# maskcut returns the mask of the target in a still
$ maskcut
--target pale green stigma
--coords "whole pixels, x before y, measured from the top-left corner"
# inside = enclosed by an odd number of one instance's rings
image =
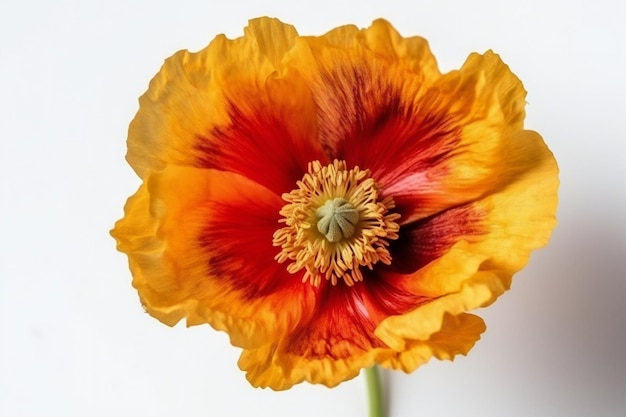
[[[344,198],[336,198],[326,201],[324,205],[318,208],[316,212],[318,219],[317,227],[318,231],[324,235],[328,241],[334,243],[353,235],[360,217],[357,209]]]

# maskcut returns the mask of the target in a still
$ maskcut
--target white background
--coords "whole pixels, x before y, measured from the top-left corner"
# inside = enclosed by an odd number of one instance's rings
[[[481,313],[489,328],[470,355],[449,363],[433,361],[412,374],[385,373],[390,399],[389,416],[626,416],[626,217],[626,1],[384,1],[133,1],[2,1],[0,14],[0,415],[8,417],[33,416],[366,416],[365,383],[360,377],[332,389],[302,384],[286,392],[252,389],[236,366],[239,351],[228,344],[226,336],[205,326],[168,328],[143,313],[130,281],[126,257],[116,251],[108,232],[139,182],[124,160],[127,126],[137,109],[137,100],[166,57],[181,49],[200,50],[218,33],[239,37],[249,18],[268,14],[295,25],[301,34],[320,34],[345,22],[367,27],[375,17],[387,17],[403,35],[425,35],[445,72],[460,66],[469,52],[494,48],[524,82],[528,92],[527,127],[541,132],[561,164],[560,222],[549,247],[535,253],[528,268],[516,276],[512,290]]]

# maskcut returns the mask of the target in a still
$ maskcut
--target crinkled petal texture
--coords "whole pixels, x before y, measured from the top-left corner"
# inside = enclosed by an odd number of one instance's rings
[[[525,97],[524,87],[495,53],[471,54],[461,69],[441,75],[424,38],[402,38],[387,22],[378,19],[368,28],[340,27],[320,37],[300,37],[293,27],[274,19],[263,18],[251,21],[243,37],[231,41],[220,35],[200,53],[179,52],[167,60],[140,100],[140,108],[129,129],[127,159],[143,181],[137,193],[126,202],[125,215],[112,232],[120,250],[128,254],[134,284],[148,313],[170,326],[185,318],[189,325],[206,323],[229,334],[232,343],[244,349],[239,364],[253,385],[283,390],[303,381],[334,386],[374,364],[409,372],[433,357],[449,359],[469,351],[486,327],[481,319],[467,312],[488,305],[509,288],[512,275],[527,263],[531,251],[546,244],[555,224],[558,181],[557,163],[539,135],[523,128]],[[327,165],[336,159],[369,170],[383,197],[393,198],[400,228],[397,239],[388,242],[391,262],[362,268],[363,280],[351,286],[323,280],[318,287],[303,281],[304,270],[291,273],[275,259],[280,249],[273,245],[272,236],[280,226],[283,195],[294,189],[312,161]]]

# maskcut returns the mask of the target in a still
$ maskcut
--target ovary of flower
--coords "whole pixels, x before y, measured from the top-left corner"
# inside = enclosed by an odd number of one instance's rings
[[[364,279],[360,267],[365,266],[371,269],[376,262],[391,263],[391,257],[387,248],[390,241],[398,238],[399,225],[395,222],[400,216],[396,213],[388,213],[395,206],[390,196],[378,202],[379,188],[367,170],[361,170],[357,167],[348,170],[345,161],[336,161],[324,167],[319,161],[310,162],[308,171],[295,189],[282,196],[287,203],[280,212],[286,225],[274,234],[273,244],[283,249],[276,257],[278,262],[293,261],[287,268],[289,272],[295,273],[305,268],[303,282],[309,281],[313,286],[319,286],[323,277],[334,285],[341,279],[349,286]]]
[[[360,217],[357,209],[344,198],[334,198],[326,201],[323,206],[320,207],[315,211],[319,218],[317,224],[317,228],[329,241],[334,243],[346,238],[351,237],[354,233]]]

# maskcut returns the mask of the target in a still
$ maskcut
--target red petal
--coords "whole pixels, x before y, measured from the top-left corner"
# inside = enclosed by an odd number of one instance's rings
[[[279,211],[283,201],[276,198],[275,205],[269,206],[263,201],[255,200],[253,195],[248,200],[232,201],[216,201],[211,203],[210,209],[211,217],[199,242],[210,253],[209,272],[213,279],[230,288],[241,291],[249,298],[263,297],[285,286],[303,286],[299,277],[287,273],[284,266],[273,259],[280,250],[272,245],[273,234],[279,225]]]
[[[363,282],[350,287],[343,285],[332,286],[327,284],[319,295],[316,309],[313,313],[310,320],[289,337],[286,345],[287,354],[304,357],[307,361],[323,359],[336,360],[349,359],[368,352],[374,348],[387,346],[374,335],[374,330],[382,320],[392,315],[399,315],[428,301],[428,298],[410,292],[403,286],[403,278],[399,276],[385,276],[366,271]]]
[[[380,353],[384,358],[395,354],[374,333],[379,323],[390,315],[401,314],[428,302],[428,298],[416,295],[407,290],[406,276],[383,275],[368,271],[364,280],[351,287],[342,284],[334,286],[325,281],[319,288],[316,307],[307,321],[303,320],[297,330],[283,339],[254,350],[244,350],[239,363],[240,367],[247,372],[248,379],[256,386],[269,386],[275,389],[285,389],[303,380],[333,386],[344,380],[355,377],[361,368],[372,366]]]
[[[308,90],[299,80],[289,79],[268,79],[262,88],[237,85],[238,91],[229,90],[229,124],[215,127],[205,133],[197,135],[196,148],[200,151],[199,160],[201,166],[238,173],[264,186],[279,195],[292,189],[306,171],[308,162],[316,159],[325,161],[324,154],[316,137],[317,131],[312,101],[308,94]]]
[[[393,195],[399,213],[403,215],[401,222],[411,218],[416,207],[421,207],[420,213],[431,214],[439,210],[428,210],[433,207],[440,209],[442,197],[433,189],[433,181],[446,176],[450,167],[445,162],[453,156],[460,140],[460,125],[441,103],[442,99],[435,88],[424,86],[422,77],[376,61],[375,57],[361,56],[346,63],[337,56],[333,64],[321,67],[319,77],[311,84],[318,111],[320,140],[330,159],[346,160],[349,167],[357,166],[371,170],[373,176],[387,195]]]
[[[308,318],[314,302],[316,288],[302,283],[302,274],[289,274],[283,266],[273,259],[280,250],[272,245],[273,234],[278,226],[279,210],[283,202],[276,196],[269,198],[271,194],[266,190],[255,195],[252,189],[243,188],[227,199],[212,201],[207,208],[210,215],[205,229],[199,239],[199,243],[207,252],[208,275],[217,290],[214,309],[232,317],[260,323],[266,327],[263,331],[275,337],[289,331],[300,321]],[[229,332],[234,343],[242,345],[257,338],[243,331],[241,335],[236,335],[237,331],[231,328]]]
[[[445,177],[449,168],[446,162],[453,156],[459,141],[459,132],[446,113],[430,113],[402,100],[401,94],[390,86],[378,105],[376,113],[371,114],[369,119],[362,122],[362,128],[344,141],[346,160],[350,166],[358,166],[370,169],[374,177],[383,190],[383,196],[393,195],[396,206],[395,211],[402,215],[401,222],[404,224],[408,222],[416,206],[423,210],[433,206],[431,199],[441,200],[441,196],[434,195],[432,188],[435,178]]]

